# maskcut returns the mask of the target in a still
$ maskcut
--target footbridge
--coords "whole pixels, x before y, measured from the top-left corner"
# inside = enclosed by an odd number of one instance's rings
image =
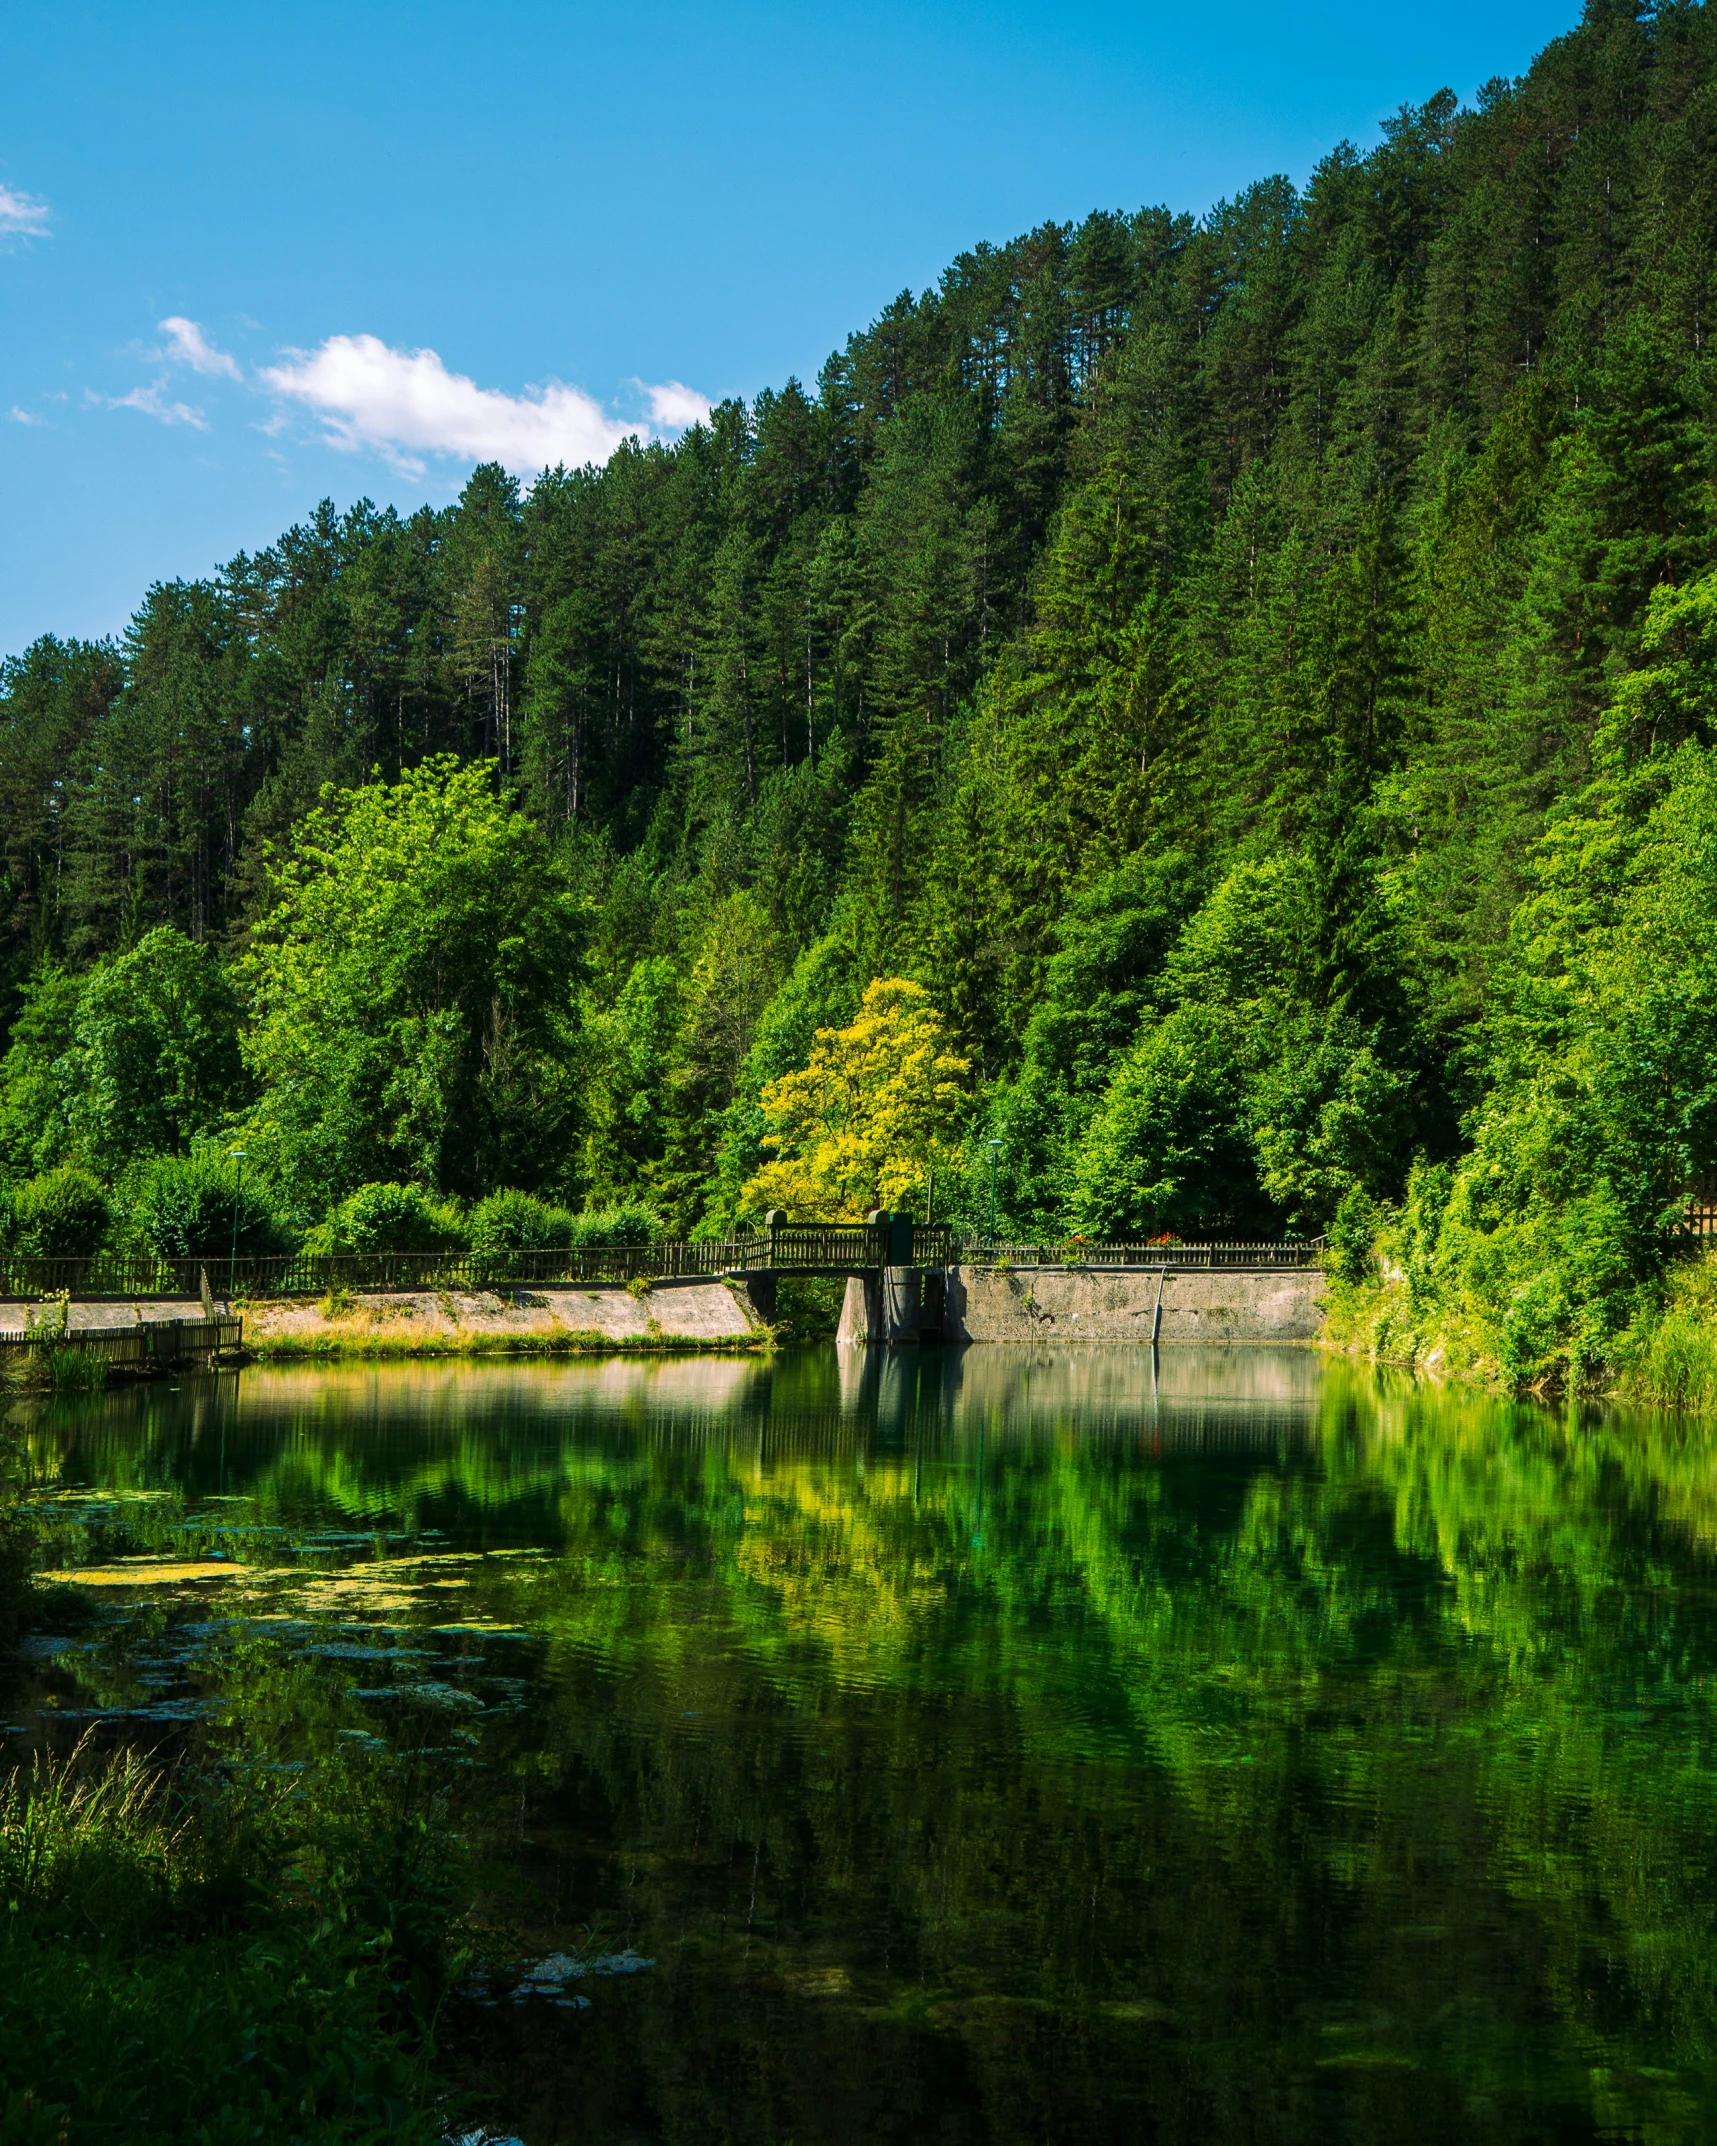
[[[92,1257],[49,1260],[0,1256],[0,1298],[24,1304],[62,1295],[77,1302],[184,1299],[211,1305],[348,1292],[492,1291],[506,1297],[540,1284],[649,1284],[721,1280],[743,1292],[761,1319],[774,1320],[780,1280],[821,1277],[847,1281],[840,1336],[846,1345],[989,1339],[1164,1341],[1185,1338],[1306,1338],[1316,1331],[1322,1248],[1316,1243],[1057,1242],[967,1242],[953,1225],[922,1222],[905,1213],[877,1211],[857,1223],[799,1223],[771,1213],[763,1228],[724,1239],[532,1249],[382,1251],[356,1254],[197,1259]]]

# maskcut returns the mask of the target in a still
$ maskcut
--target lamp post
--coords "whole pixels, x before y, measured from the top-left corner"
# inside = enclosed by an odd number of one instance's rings
[[[229,1270],[229,1306],[235,1292],[236,1276],[236,1254],[242,1181],[242,1166],[247,1150],[229,1150],[229,1157],[235,1160],[238,1166],[235,1178]]]
[[[987,1144],[990,1155],[990,1179],[988,1243],[993,1246],[995,1229],[996,1176],[997,1158],[1003,1143],[997,1139],[991,1139]]]

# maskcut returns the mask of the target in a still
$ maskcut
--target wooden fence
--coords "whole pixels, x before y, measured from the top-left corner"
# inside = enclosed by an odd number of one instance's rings
[[[0,1331],[0,1352],[15,1362],[19,1356],[42,1358],[64,1349],[99,1360],[110,1370],[129,1371],[140,1375],[173,1369],[240,1348],[243,1322],[235,1316],[218,1316],[211,1320],[140,1321],[131,1325],[59,1330],[50,1328]]]
[[[1318,1265],[1323,1255],[1323,1239],[1305,1243],[1194,1244],[1150,1242],[1115,1244],[998,1244],[965,1248],[962,1255],[967,1264],[1016,1268],[1090,1268],[1110,1270],[1156,1270],[1165,1266],[1175,1271],[1276,1268],[1301,1269]]]
[[[65,1293],[76,1299],[199,1298],[205,1273],[215,1295],[250,1299],[355,1292],[509,1289],[534,1285],[690,1279],[763,1272],[841,1274],[898,1266],[941,1267],[967,1262],[1025,1267],[1149,1267],[1300,1267],[1317,1263],[1316,1245],[1005,1244],[964,1246],[947,1225],[924,1225],[903,1219],[877,1224],[793,1224],[726,1240],[512,1252],[397,1252],[329,1256],[293,1255],[225,1260],[96,1257],[50,1260],[0,1256],[0,1297],[32,1299]]]

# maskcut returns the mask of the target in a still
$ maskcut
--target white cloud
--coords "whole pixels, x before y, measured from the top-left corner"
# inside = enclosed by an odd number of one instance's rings
[[[0,181],[0,235],[27,236],[48,236],[49,207],[45,202],[9,187]]]
[[[9,412],[10,420],[28,427],[42,426],[47,421],[39,415],[28,411],[17,405],[12,405]]]
[[[676,430],[707,422],[711,415],[712,406],[707,397],[677,381],[646,388],[652,421],[663,429]]]
[[[167,401],[164,392],[167,383],[162,379],[136,388],[121,397],[104,397],[91,393],[89,399],[109,409],[134,409],[167,425],[187,425],[197,429],[208,429],[202,409],[177,401]]]
[[[199,374],[239,381],[242,377],[241,369],[233,357],[208,343],[199,324],[185,317],[173,316],[158,322],[159,329],[170,337],[169,346],[161,355],[169,362],[188,365]]]
[[[553,465],[605,461],[625,437],[641,428],[616,421],[584,391],[557,383],[519,396],[480,387],[469,377],[449,371],[435,350],[397,350],[370,334],[331,336],[314,351],[290,351],[284,364],[260,370],[259,378],[277,394],[309,407],[326,423],[328,443],[347,451],[376,450],[404,471],[421,475],[423,453],[499,462],[516,474],[528,475]],[[675,409],[709,406],[676,383],[671,389],[650,389],[653,415],[666,424],[657,407],[657,397],[673,396]]]

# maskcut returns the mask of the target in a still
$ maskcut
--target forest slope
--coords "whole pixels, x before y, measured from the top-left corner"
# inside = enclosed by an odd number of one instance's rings
[[[1519,80],[1401,110],[1375,150],[1333,149],[1303,191],[1268,177],[1202,219],[1147,208],[978,247],[848,341],[816,382],[725,405],[681,440],[519,485],[483,467],[446,512],[333,508],[204,582],[152,587],[120,646],[38,641],[0,678],[0,969],[8,1026],[0,1130],[17,1249],[127,1236],[189,1247],[231,1193],[229,1148],[247,1150],[246,1237],[560,1231],[561,1209],[715,1230],[771,1200],[920,1203],[981,1211],[992,1151],[1011,1233],[1335,1233],[1355,1289],[1381,1227],[1416,1340],[1458,1326],[1473,1360],[1524,1378],[1619,1364],[1662,1299],[1666,1219],[1717,1158],[1709,920],[1717,894],[1711,322],[1717,261],[1717,25],[1703,6],[1595,6]]]

